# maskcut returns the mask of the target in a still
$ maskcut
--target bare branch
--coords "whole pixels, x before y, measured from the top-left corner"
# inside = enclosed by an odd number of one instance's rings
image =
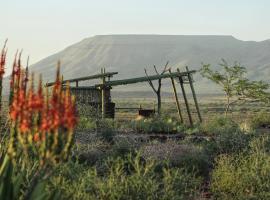
[[[168,68],[169,61],[167,61],[167,63],[165,65],[163,70],[161,74],[163,74],[170,70],[172,68]]]
[[[157,91],[154,86],[152,82],[149,77],[146,69],[144,69],[145,71],[146,77],[147,75],[149,85],[150,85],[155,93],[157,93]]]
[[[154,68],[157,75],[159,75],[159,74],[155,65],[154,64]]]

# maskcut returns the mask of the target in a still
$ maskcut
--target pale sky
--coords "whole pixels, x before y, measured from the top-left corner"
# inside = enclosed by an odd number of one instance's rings
[[[156,0],[42,0],[0,0],[0,44],[4,42],[5,38],[9,39],[8,45],[9,49],[9,60],[12,59],[16,49],[24,48],[24,57],[30,55],[30,63],[32,64],[60,50],[87,37],[103,34],[161,34],[184,35],[232,35],[238,39],[259,41],[270,39],[270,0]]]

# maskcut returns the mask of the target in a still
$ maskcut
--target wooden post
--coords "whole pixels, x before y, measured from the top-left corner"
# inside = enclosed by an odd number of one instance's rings
[[[79,85],[79,82],[77,80],[76,82],[76,87],[80,86]]]
[[[101,105],[102,115],[102,119],[104,119],[106,114],[106,105],[104,104],[106,104],[105,100],[106,102],[105,95],[105,76],[103,76],[102,79],[101,94]],[[105,72],[105,68],[102,68],[101,71],[102,74],[106,73]]]
[[[184,85],[183,79],[182,76],[179,76],[179,81],[181,88],[185,103],[188,115],[189,121],[191,126],[193,126],[193,122],[189,106],[188,101],[185,90]],[[180,74],[180,70],[178,69],[177,70]]]
[[[201,112],[200,114],[200,112],[198,103],[195,91],[193,84],[193,81],[191,76],[190,73],[187,74],[188,78],[192,93],[196,109],[198,116],[200,122],[202,122]],[[189,72],[189,70],[187,65],[186,67],[186,71]]]
[[[175,85],[174,79],[175,78],[171,77],[170,76],[173,88],[173,90],[176,102],[178,112],[181,123],[183,123],[183,119],[181,111],[179,102],[177,93]],[[170,75],[171,74],[171,70],[169,70]]]

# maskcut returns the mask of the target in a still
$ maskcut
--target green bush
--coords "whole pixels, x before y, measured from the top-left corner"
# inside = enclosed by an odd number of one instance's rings
[[[60,195],[56,187],[49,192],[46,188],[48,181],[45,177],[49,175],[45,171],[39,168],[38,162],[30,160],[21,165],[22,161],[21,159],[17,159],[15,164],[10,158],[8,154],[6,154],[0,164],[0,199],[17,200],[17,199],[26,200],[32,200],[36,199],[45,200],[50,200],[59,199]]]
[[[210,135],[213,138],[204,144],[207,152],[208,150],[208,154],[214,156],[218,154],[229,154],[236,153],[240,152],[248,146],[249,142],[253,135],[252,134],[248,134],[242,131],[237,123],[235,123],[232,119],[228,118],[220,117],[222,118],[217,118],[210,121],[209,123],[202,125],[202,128],[206,134]]]
[[[174,133],[183,132],[185,128],[183,124],[180,123],[177,119],[166,116],[155,116],[151,118],[145,118],[135,121],[133,121],[132,126],[137,132],[150,133]]]
[[[223,155],[218,158],[216,162],[216,166],[214,170],[212,175],[212,179],[211,190],[215,199],[227,200],[230,199],[242,200],[265,199],[270,199],[270,166],[269,143],[269,138],[259,138],[261,139],[256,139],[251,142],[250,149],[248,153],[243,153],[236,155]]]
[[[252,117],[252,118],[250,122],[250,127],[254,129],[259,128],[263,128],[270,127],[270,113],[262,112],[260,112],[260,113]]]
[[[98,135],[100,138],[102,140],[109,143],[113,143],[113,140],[115,135],[115,131],[113,129],[109,128],[105,128],[99,133],[98,134]]]
[[[235,132],[239,130],[240,130],[240,128],[238,124],[231,119],[226,117],[216,117],[207,122],[204,122],[202,125],[202,131],[208,135],[216,135],[221,134],[225,132]]]
[[[252,136],[244,133],[243,132],[238,130],[238,131],[235,132],[225,131],[217,136],[215,139],[215,143],[217,152],[219,154],[229,154],[236,153],[240,152],[247,147],[250,140]]]
[[[201,149],[193,147],[187,154],[183,154],[183,156],[176,158],[172,163],[172,165],[178,167],[186,169],[188,172],[193,173],[198,176],[202,176],[206,177],[208,175],[210,166],[210,161],[209,156]]]
[[[113,156],[118,157],[122,157],[126,156],[126,155],[131,153],[134,154],[138,147],[138,145],[134,139],[127,137],[115,137],[114,140],[114,145],[112,146],[112,150]]]
[[[77,130],[95,130],[96,128],[96,123],[94,119],[83,116],[80,116],[78,125],[77,126]]]
[[[162,165],[165,160],[169,166],[173,167],[182,168],[197,176],[207,176],[210,164],[208,156],[202,148],[198,147],[193,144],[179,144],[174,141],[168,141],[164,143],[155,143],[146,145],[141,148],[142,156],[146,159],[153,159],[158,163]]]
[[[165,199],[171,200],[176,199],[193,199],[198,196],[201,179],[195,177],[191,174],[181,169],[171,169],[167,167],[164,167],[161,174],[155,173],[156,162],[152,161],[142,161],[142,160],[139,154],[134,158],[130,153],[128,157],[113,159],[108,161],[103,175],[100,175],[95,168],[78,168],[78,164],[74,164],[74,170],[69,166],[61,169],[51,180],[50,190],[56,187],[61,191],[62,199],[96,199],[105,200],[124,199],[122,200],[131,199],[136,199],[141,200],[146,199],[150,200]],[[69,173],[65,172],[67,170],[71,170]],[[66,174],[73,174],[72,176]]]

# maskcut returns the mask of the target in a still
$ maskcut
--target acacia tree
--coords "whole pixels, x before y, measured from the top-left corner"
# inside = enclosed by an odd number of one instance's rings
[[[161,111],[161,91],[162,79],[160,79],[162,78],[158,79],[158,83],[157,90],[155,87],[153,83],[150,79],[148,79],[148,82],[155,94],[156,94],[157,98],[157,111],[159,115]],[[154,69],[157,75],[162,75],[168,71],[169,71],[169,70],[168,66],[169,62],[167,62],[164,67],[163,71],[160,74],[158,71],[155,65],[154,64]],[[145,71],[146,76],[149,78],[149,77],[146,69],[144,69]]]
[[[257,101],[264,102],[269,104],[270,100],[270,94],[267,92],[270,86],[269,84],[262,81],[251,81],[245,77],[247,72],[245,67],[244,67],[239,63],[235,62],[231,67],[223,58],[222,61],[218,66],[222,69],[215,71],[210,68],[210,64],[203,65],[200,71],[201,75],[207,78],[217,84],[221,87],[225,94],[226,102],[225,114],[226,116],[232,104],[241,101],[244,103],[248,101]]]

